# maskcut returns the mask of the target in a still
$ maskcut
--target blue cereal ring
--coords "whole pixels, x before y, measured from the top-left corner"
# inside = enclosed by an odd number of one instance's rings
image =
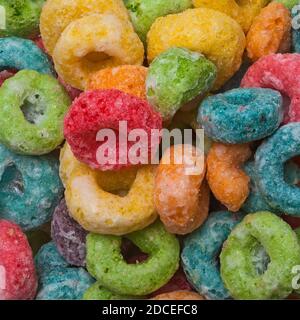
[[[59,253],[54,243],[50,242],[43,246],[42,246],[35,258],[36,269],[39,276],[39,287],[36,299],[39,300],[78,300],[83,298],[83,294],[90,286],[94,284],[95,280],[89,275],[85,269],[71,267],[67,262]]]
[[[283,213],[300,217],[300,190],[297,186],[286,183],[284,172],[284,163],[290,159],[300,154],[300,123],[291,123],[282,127],[272,136],[261,145],[256,152],[255,157],[255,167],[257,184],[265,199],[271,207]]]
[[[82,268],[58,268],[53,270],[49,273],[44,275],[40,278],[39,289],[36,299],[39,300],[81,300],[86,290],[94,283],[94,279]]]
[[[52,270],[58,268],[67,268],[69,265],[67,261],[60,255],[54,242],[52,241],[51,241],[41,247],[35,257],[35,265],[37,273],[41,276],[48,273]]]
[[[34,70],[42,74],[55,75],[55,73],[51,62],[46,54],[31,40],[14,37],[10,37],[6,38],[0,38],[0,69],[12,69],[21,70],[25,69]]]
[[[292,27],[292,39],[293,51],[297,53],[300,53],[300,21],[299,17],[300,11],[297,5],[291,11],[291,15],[293,20],[295,19],[297,23],[296,25]],[[299,28],[294,28],[297,27]]]
[[[59,162],[55,157],[50,155],[37,157],[24,156],[15,154],[0,144],[0,218],[12,221],[20,225],[23,230],[27,231],[36,228],[50,220],[54,210],[63,195],[63,187],[59,177]]]
[[[254,161],[250,161],[245,164],[244,169],[246,173],[250,178],[250,192],[249,196],[246,201],[243,205],[241,209],[244,212],[248,213],[252,213],[262,211],[270,211],[277,214],[282,214],[282,212],[271,207],[265,199],[258,187],[256,182],[255,171],[255,166]],[[285,176],[285,181],[290,184],[293,185],[297,184],[300,180],[300,168],[296,164],[292,162],[288,162],[285,166],[284,172]]]
[[[254,88],[239,88],[206,98],[200,105],[197,119],[199,124],[203,127],[206,135],[214,140],[219,142],[236,144],[245,143],[262,139],[272,134],[279,126],[283,118],[282,98],[279,92],[270,89]]]
[[[217,212],[211,213],[203,226],[192,233],[185,239],[183,251],[181,257],[185,274],[190,282],[200,294],[209,299],[229,299],[230,295],[228,291],[224,286],[223,282],[220,275],[220,270],[218,260],[218,256],[221,250],[223,244],[235,226],[242,220],[242,214],[234,214],[228,211]]]

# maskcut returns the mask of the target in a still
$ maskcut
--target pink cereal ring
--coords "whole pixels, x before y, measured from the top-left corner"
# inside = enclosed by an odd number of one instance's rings
[[[18,225],[6,220],[0,220],[0,300],[27,300],[34,299],[37,287],[37,280],[32,251],[25,235]]]
[[[88,165],[94,169],[99,169],[103,171],[112,170],[118,170],[135,165],[150,163],[151,158],[155,153],[159,147],[160,139],[152,139],[153,130],[157,130],[157,137],[162,127],[162,119],[159,113],[155,112],[150,104],[145,100],[125,93],[115,89],[87,91],[74,100],[64,120],[64,134],[66,139],[70,146],[73,153],[78,160]],[[134,142],[135,138],[129,139],[129,137],[134,131],[140,134]],[[113,136],[110,140],[103,139],[107,133]],[[128,140],[127,143],[120,143],[121,139]],[[135,149],[136,144],[139,140],[139,146]],[[100,140],[99,133],[103,134]],[[103,158],[98,156],[103,153]],[[112,145],[109,141],[113,141]]]
[[[300,54],[289,54],[272,54],[261,58],[249,68],[241,83],[241,87],[256,87],[269,88],[277,90],[282,94],[287,96],[290,98],[291,102],[286,112],[284,123],[295,122],[300,122]]]

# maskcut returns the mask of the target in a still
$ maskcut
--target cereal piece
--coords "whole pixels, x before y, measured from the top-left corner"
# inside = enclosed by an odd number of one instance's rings
[[[115,89],[109,90],[98,90],[85,92],[79,98],[74,101],[65,118],[64,125],[64,131],[65,137],[77,159],[87,164],[94,169],[109,170],[117,170],[139,164],[146,164],[150,162],[154,150],[158,149],[159,139],[156,141],[151,141],[152,133],[153,129],[161,130],[162,126],[162,121],[160,115],[154,111],[148,102],[137,97],[127,94]],[[136,141],[128,141],[127,150],[125,150],[123,145],[120,145],[119,136],[126,133],[119,132],[120,121],[126,121],[127,129],[127,134],[136,129],[143,129],[146,134],[146,139],[147,145],[143,145],[142,151],[139,157],[131,157],[130,154],[131,147],[135,145]],[[99,130],[109,128],[116,136],[116,142],[115,147],[111,145],[108,154],[98,155],[101,146],[105,147],[107,143],[97,138]]]
[[[84,292],[94,283],[94,279],[82,268],[71,268],[69,265],[59,253],[54,243],[50,242],[40,249],[35,259],[36,264],[39,277],[39,290],[36,299],[39,300],[77,300],[82,299]]]
[[[208,60],[201,54],[181,48],[171,48],[157,57],[150,65],[146,82],[147,98],[149,102],[162,116],[164,120],[170,119],[175,113],[179,109],[185,104],[191,101],[199,95],[204,94],[211,89],[216,78],[217,72],[215,65]]]
[[[209,206],[209,189],[204,179],[206,171],[205,157],[197,151],[195,147],[187,145],[176,145],[165,151],[157,170],[155,179],[154,200],[155,205],[161,220],[164,224],[167,231],[171,233],[182,234],[187,234],[198,228],[207,218]],[[188,171],[190,170],[195,172],[193,173]]]
[[[37,287],[37,279],[32,255],[32,251],[26,237],[18,226],[11,222],[4,220],[0,220],[0,300],[25,300],[34,299]]]
[[[122,170],[114,172],[104,172],[92,169],[76,160],[67,144],[62,151],[60,173],[66,188],[66,202],[72,216],[77,221],[88,231],[99,233],[122,235],[137,230],[142,229],[152,223],[157,217],[153,199],[155,174],[153,167],[134,167],[130,169]],[[124,197],[119,196],[120,193],[128,195]],[[92,204],[93,209],[89,208]]]
[[[34,70],[38,72],[43,74],[54,75],[55,73],[51,62],[47,55],[39,48],[38,48],[34,42],[30,40],[13,37],[9,38],[0,38],[0,69],[9,68],[17,70],[27,69]]]
[[[297,155],[300,155],[300,123],[291,123],[282,127],[272,136],[261,145],[256,152],[255,157],[255,161],[256,179],[259,189],[263,195],[268,204],[283,213],[295,216],[300,216],[300,189],[296,186],[286,182],[284,174],[284,163]]]
[[[69,265],[65,259],[60,255],[54,242],[52,241],[42,246],[35,257],[35,262],[37,273],[41,276],[47,274],[53,270],[63,268],[67,268]]]
[[[137,173],[136,178],[129,190],[128,194],[124,197],[103,190],[99,184],[98,180],[97,173],[88,167],[75,169],[71,174],[66,184],[66,203],[73,218],[85,229],[91,232],[105,234],[122,235],[134,231],[143,229],[154,221],[157,216],[153,200],[154,186],[154,168],[151,166],[140,167]],[[122,181],[122,172],[120,172],[119,180]]]
[[[200,104],[198,115],[198,121],[204,130],[206,135],[216,141],[235,144],[246,143],[262,139],[274,133],[281,123],[283,119],[283,114],[282,99],[280,93],[274,90],[257,88],[243,89],[235,89],[216,95],[208,97]]]
[[[269,211],[277,214],[282,214],[282,211],[270,206],[259,189],[257,182],[255,165],[254,161],[249,161],[244,165],[244,169],[246,173],[251,179],[250,186],[250,192],[249,196],[246,201],[242,206],[241,210],[247,213],[251,213],[261,211]],[[300,169],[297,165],[290,161],[290,162],[286,163],[284,167],[284,178],[287,183],[291,185],[296,185],[300,180]]]
[[[39,33],[39,20],[42,7],[44,3],[44,0],[0,0],[1,17],[1,21],[3,24],[0,29],[0,38],[5,37],[16,36],[23,37],[34,36]]]
[[[131,186],[136,178],[136,175],[139,168],[138,166],[134,166],[127,169],[123,169],[118,171],[104,171],[94,170],[95,175],[96,173],[98,183],[100,184],[103,190],[114,193],[122,192],[122,190],[128,190]],[[65,145],[61,150],[60,157],[60,176],[62,181],[65,186],[73,170],[81,167],[84,168],[88,167],[83,163],[79,162],[74,156],[69,146],[66,142]]]
[[[146,295],[156,290],[169,281],[179,267],[179,243],[175,236],[166,232],[161,222],[157,222],[143,230],[132,233],[125,236],[130,240],[144,252],[152,256],[142,263],[134,264],[126,264],[120,251],[122,237],[89,234],[87,238],[87,267],[90,273],[108,289],[118,294],[125,295]]]
[[[267,7],[262,9],[260,13],[255,19],[247,35],[247,49],[248,57],[253,61],[257,60],[261,57],[270,54],[280,52],[282,53],[289,52],[291,45],[291,17],[290,12],[283,4],[271,2]]]
[[[163,294],[170,293],[176,291],[192,291],[193,289],[189,282],[188,281],[182,269],[183,268],[179,268],[172,278],[169,281],[169,282],[157,290],[152,293],[151,293],[150,297],[154,297]]]
[[[246,42],[243,31],[236,21],[221,12],[204,8],[188,9],[182,13],[170,15],[157,19],[151,28],[148,34],[148,60],[151,61],[163,52],[172,47],[183,47],[203,54],[216,65],[218,70],[217,79],[214,86],[215,91],[221,87],[240,67]]]
[[[299,19],[300,15],[299,16],[300,10],[299,6],[296,6],[292,11],[291,9],[292,23],[292,46],[293,52],[300,53],[300,23]]]
[[[159,17],[174,13],[180,12],[192,7],[192,0],[158,0],[154,1],[140,0],[125,0],[125,4],[129,12],[132,22],[137,33],[143,42],[145,43],[147,34],[151,26],[155,21]]]
[[[204,298],[198,294],[194,292],[190,291],[174,291],[172,292],[158,295],[151,299],[152,300],[204,300]]]
[[[300,122],[300,94],[298,88],[300,86],[298,77],[294,75],[300,73],[300,54],[271,54],[260,59],[251,66],[244,77],[241,84],[242,87],[256,87],[269,88],[280,91],[284,95],[286,95],[290,98],[291,102],[286,113],[284,123],[293,122]]]
[[[144,58],[144,49],[143,45],[138,37],[129,21],[121,19],[114,15],[104,14],[92,14],[94,15],[85,16],[70,23],[62,33],[57,43],[53,52],[53,58],[56,71],[63,80],[75,88],[83,90],[86,88],[88,80],[92,74],[102,69],[126,64],[133,65],[142,65]]]
[[[64,30],[71,22],[91,14],[113,14],[127,21],[129,17],[122,0],[51,0],[47,0],[42,10],[40,21],[41,34],[47,51],[52,55],[56,44]]]
[[[63,194],[63,187],[60,180],[58,172],[58,161],[52,156],[48,155],[40,157],[31,157],[18,155],[8,150],[2,145],[0,145],[0,198],[1,206],[0,217],[15,222],[25,231],[34,229],[42,225],[51,219],[55,207],[60,200]]]
[[[295,5],[299,4],[299,0],[274,0],[275,3],[281,3],[287,7],[288,9],[292,9]]]
[[[193,0],[194,7],[203,7],[212,9],[220,11],[228,15],[238,22],[246,34],[252,24],[253,20],[259,13],[262,8],[267,5],[270,0],[244,0],[240,1],[236,0]]]
[[[40,155],[49,153],[62,143],[63,139],[63,120],[70,103],[70,99],[65,91],[53,77],[41,74],[32,70],[23,70],[18,72],[15,76],[5,81],[0,90],[0,141],[9,148],[18,153],[28,155]]]
[[[228,291],[225,287],[221,278],[220,271],[218,265],[218,258],[224,242],[228,237],[233,228],[242,220],[242,214],[236,214],[226,211],[210,213],[209,217],[202,227],[195,231],[184,240],[184,246],[181,256],[183,267],[188,279],[196,290],[207,299],[229,299],[230,295]]]
[[[12,77],[16,74],[16,71],[15,71],[11,69],[10,70],[6,70],[0,71],[0,86],[2,86],[2,85],[5,81],[6,80]]]
[[[85,269],[81,268],[61,268],[57,268],[52,270],[51,272],[44,275],[40,278],[39,285],[39,291],[36,297],[36,300],[81,300],[85,291],[94,283],[94,279],[89,275]]]
[[[251,157],[251,151],[249,145],[245,144],[241,145],[227,145],[219,143],[214,143],[208,154],[207,163],[207,179],[211,190],[216,198],[231,211],[236,212],[238,211],[246,200],[249,194],[249,185],[250,179],[240,167],[245,162]]]
[[[117,89],[124,92],[138,97],[142,99],[146,99],[146,90],[145,85],[148,69],[142,66],[126,65],[113,68],[109,68],[101,70],[93,74],[90,78],[87,85],[87,90],[108,89]]]
[[[52,238],[56,245],[59,252],[66,260],[70,265],[79,266],[85,266],[86,248],[86,237],[87,233],[76,221],[71,218],[67,207],[64,198],[56,208],[54,212],[51,227],[51,234]]]
[[[113,292],[109,290],[104,287],[98,282],[95,282],[91,287],[86,290],[83,296],[83,300],[130,300],[137,299],[137,297],[131,296],[120,295]]]
[[[300,264],[300,246],[296,235],[292,230],[290,226],[277,216],[269,212],[259,212],[257,213],[248,215],[244,219],[232,232],[224,245],[220,256],[221,268],[221,275],[224,282],[231,295],[236,299],[279,299],[286,298],[292,291],[292,280],[294,276],[291,271],[293,267]],[[271,261],[262,272],[257,272],[252,261],[253,249],[260,244],[262,245],[269,256]]]

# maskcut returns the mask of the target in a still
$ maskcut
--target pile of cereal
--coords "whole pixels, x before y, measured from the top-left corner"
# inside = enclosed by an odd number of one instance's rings
[[[300,7],[297,0],[123,0],[0,0],[0,299],[75,300],[110,300],[133,299],[174,300],[237,299],[300,299],[300,76]]]

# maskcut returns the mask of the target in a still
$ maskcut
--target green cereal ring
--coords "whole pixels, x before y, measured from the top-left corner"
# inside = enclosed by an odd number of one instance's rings
[[[136,296],[147,295],[161,287],[169,281],[179,267],[179,256],[180,250],[179,243],[176,237],[165,230],[162,224],[159,221],[144,229],[125,236],[130,240],[144,252],[149,255],[147,260],[138,264],[127,264],[124,259],[121,253],[121,246],[122,238],[117,236],[112,236],[96,234],[89,234],[87,237],[87,268],[90,274],[98,280],[98,282],[106,288],[120,295],[131,295]]]
[[[274,2],[282,3],[284,5],[289,9],[292,9],[295,5],[299,4],[299,0],[275,0]]]
[[[192,7],[192,0],[130,0],[124,0],[125,4],[129,12],[135,30],[143,42],[145,43],[147,34],[151,26],[158,17],[161,17],[169,14],[178,13]]]
[[[220,256],[221,268],[221,275],[225,285],[231,294],[236,299],[281,299],[287,297],[292,291],[292,280],[294,276],[292,272],[293,267],[300,264],[300,246],[296,234],[287,223],[277,216],[269,212],[260,212],[247,215],[240,224],[236,226],[223,246],[223,249]],[[262,245],[270,257],[270,261],[265,272],[260,274],[255,268],[253,261],[253,249],[258,247],[259,243]]]
[[[99,282],[96,282],[85,292],[83,296],[83,300],[127,300],[138,299],[135,297],[131,296],[127,296],[116,294],[102,286]]]
[[[0,0],[0,37],[15,36],[23,37],[34,36],[38,35],[39,31],[39,21],[41,10],[45,0]]]
[[[23,70],[18,72],[15,76],[5,81],[0,89],[0,142],[16,153],[28,155],[39,155],[46,154],[50,152],[60,145],[64,138],[63,133],[63,120],[70,104],[70,98],[56,79],[48,75],[44,75],[32,70]]]
[[[217,70],[214,64],[205,58],[202,54],[181,48],[171,48],[157,57],[152,63],[149,68],[146,83],[147,99],[163,117],[166,120],[172,117],[179,108],[199,95],[209,91],[213,84],[217,74]]]

